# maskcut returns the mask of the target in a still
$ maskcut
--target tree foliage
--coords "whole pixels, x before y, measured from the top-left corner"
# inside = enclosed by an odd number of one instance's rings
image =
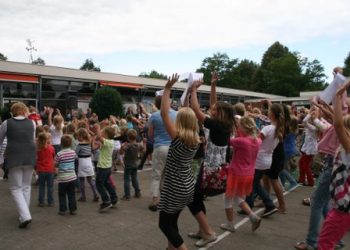
[[[344,62],[344,68],[343,72],[345,76],[350,76],[350,51],[349,53],[345,59]]]
[[[109,115],[122,115],[123,111],[122,100],[120,93],[116,90],[110,87],[103,87],[95,91],[95,92],[93,96],[89,105],[89,106],[92,110],[92,112],[95,112],[99,117],[99,119],[104,119],[109,117]]]
[[[212,71],[216,70],[221,78],[218,82],[218,86],[268,93],[286,96],[298,96],[300,91],[311,90],[322,90],[325,86],[325,79],[324,68],[318,60],[309,61],[307,57],[302,57],[296,52],[292,52],[285,46],[278,42],[274,42],[263,55],[260,65],[252,61],[245,59],[240,61],[238,58],[232,59],[225,53],[215,53],[213,56],[203,59],[201,66],[197,71],[204,73],[204,83],[209,85]]]
[[[167,75],[160,73],[155,70],[152,70],[152,71],[148,73],[144,72],[140,73],[139,76],[140,77],[150,78],[159,79],[167,79]]]
[[[99,72],[101,71],[100,67],[96,67],[93,62],[91,58],[90,59],[86,59],[82,66],[79,68],[82,70],[91,71],[95,71]]]
[[[42,58],[38,57],[37,59],[32,62],[32,64],[39,65],[45,65],[45,62]]]
[[[7,57],[1,53],[0,54],[0,62],[1,60],[6,61],[7,59]]]

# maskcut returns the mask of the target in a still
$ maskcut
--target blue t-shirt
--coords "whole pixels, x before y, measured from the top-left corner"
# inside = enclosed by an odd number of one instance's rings
[[[154,136],[154,148],[156,148],[160,146],[169,146],[171,142],[171,139],[168,133],[165,128],[162,118],[161,119],[160,111],[158,111],[154,113],[153,112],[149,120],[149,123],[153,126]],[[174,123],[175,121],[177,112],[171,109],[170,108],[169,113],[170,118]]]

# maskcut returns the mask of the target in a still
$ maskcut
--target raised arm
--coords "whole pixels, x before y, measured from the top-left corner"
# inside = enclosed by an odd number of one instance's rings
[[[341,145],[342,145],[347,154],[350,153],[350,141],[349,136],[348,136],[344,125],[342,109],[342,96],[343,94],[346,90],[348,86],[347,87],[348,83],[337,90],[335,98],[334,113],[334,127],[339,140]]]
[[[190,90],[191,90],[191,107],[195,113],[198,120],[203,123],[205,119],[205,114],[201,111],[198,100],[197,94],[197,90],[201,83],[200,81],[195,81],[197,82],[194,82]]]
[[[210,108],[211,108],[215,105],[217,101],[216,86],[218,79],[219,79],[218,76],[217,72],[213,71],[215,72],[212,72],[211,83],[210,101]]]
[[[164,125],[171,138],[174,139],[176,136],[176,130],[175,125],[169,116],[170,102],[170,94],[172,86],[178,81],[179,77],[179,75],[175,74],[173,74],[171,78],[169,77],[167,82],[165,86],[164,92],[162,98],[161,107],[160,111],[162,119],[164,123]]]

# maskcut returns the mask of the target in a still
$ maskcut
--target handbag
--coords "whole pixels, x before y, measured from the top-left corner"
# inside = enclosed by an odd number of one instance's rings
[[[200,190],[203,195],[208,196],[213,196],[221,194],[225,192],[226,190],[226,184],[228,172],[228,164],[223,165],[219,167],[214,167],[216,168],[206,166],[202,163],[199,175],[200,186]]]

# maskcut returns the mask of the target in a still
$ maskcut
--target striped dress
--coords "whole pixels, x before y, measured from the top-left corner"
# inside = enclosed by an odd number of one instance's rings
[[[77,157],[75,152],[69,148],[65,148],[57,153],[56,158],[55,156],[55,161],[58,165],[58,169],[57,182],[69,182],[75,180],[76,180],[75,165],[75,161]]]
[[[163,212],[170,214],[176,213],[182,210],[187,205],[192,202],[193,198],[195,182],[191,167],[191,165],[194,156],[197,150],[197,147],[193,148],[189,148],[184,144],[176,137],[171,143],[168,153],[165,169],[164,168],[163,184],[161,188],[160,198],[160,202],[158,206],[158,209]]]

